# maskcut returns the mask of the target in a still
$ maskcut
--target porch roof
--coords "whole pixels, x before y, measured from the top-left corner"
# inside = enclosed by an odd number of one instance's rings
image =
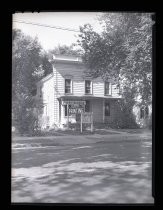
[[[61,101],[68,100],[84,100],[93,99],[91,100],[96,99],[124,99],[122,97],[118,97],[106,96],[97,96],[89,95],[77,96],[69,95],[66,95],[58,97],[58,100],[63,100]]]

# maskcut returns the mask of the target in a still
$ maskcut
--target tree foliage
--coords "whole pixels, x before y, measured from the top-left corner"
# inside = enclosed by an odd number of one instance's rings
[[[122,93],[126,100],[130,101],[132,99],[133,101],[136,97],[140,96],[141,102],[147,104],[151,103],[152,97],[152,23],[151,14],[143,13],[105,13],[99,20],[103,27],[103,32],[100,34],[94,31],[90,24],[87,24],[80,28],[80,33],[78,41],[79,45],[83,48],[84,52],[83,59],[89,70],[88,72],[91,76],[96,77],[101,76],[105,79],[113,78],[119,81],[121,87]],[[131,98],[127,97],[130,96]]]
[[[52,66],[49,61],[52,54],[75,55],[79,55],[79,50],[74,50],[74,46],[72,44],[70,47],[65,45],[56,47],[52,50],[48,52],[44,51],[39,43],[37,38],[32,38],[23,34],[21,30],[14,29],[12,36],[13,40],[12,53],[12,109],[13,123],[17,125],[20,133],[27,133],[32,132],[34,128],[34,124],[36,120],[36,117],[33,111],[37,104],[37,100],[35,96],[36,94],[36,83],[41,79],[52,72]]]
[[[50,71],[49,70],[49,64],[46,55],[42,51],[41,45],[39,43],[37,38],[34,39],[29,36],[24,35],[20,30],[13,30],[13,35],[12,58],[12,113],[13,117],[16,121],[18,128],[21,133],[32,131],[35,118],[33,114],[33,109],[36,105],[35,102],[36,86],[36,82],[42,78],[45,74],[46,70]]]
[[[51,56],[53,54],[68,55],[76,56],[80,56],[82,52],[80,52],[82,51],[78,49],[74,49],[75,45],[76,44],[73,44],[69,46],[65,45],[59,45],[52,50],[49,51],[49,56]]]
[[[43,69],[44,73],[43,77],[44,76],[46,76],[51,73],[52,73],[53,70],[52,65],[49,60],[50,60],[48,52],[44,51],[43,51],[41,55],[41,64],[42,62],[41,68]]]

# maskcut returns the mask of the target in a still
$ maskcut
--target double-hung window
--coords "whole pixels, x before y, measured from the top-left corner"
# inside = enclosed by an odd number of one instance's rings
[[[105,82],[105,95],[111,95],[111,83],[109,82]]]
[[[85,94],[92,94],[92,90],[91,85],[92,85],[91,80],[85,80]]]
[[[72,83],[71,79],[65,79],[65,93],[68,94],[72,93],[72,88],[71,87]]]

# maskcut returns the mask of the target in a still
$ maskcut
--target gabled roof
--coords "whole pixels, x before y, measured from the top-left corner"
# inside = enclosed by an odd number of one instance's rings
[[[36,83],[38,84],[42,83],[48,80],[52,77],[53,77],[53,72],[49,74],[43,78],[39,81]]]

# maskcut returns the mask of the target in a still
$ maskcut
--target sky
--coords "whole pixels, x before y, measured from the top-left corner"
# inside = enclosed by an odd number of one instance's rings
[[[79,26],[83,26],[84,24],[89,23],[93,26],[94,30],[98,32],[101,32],[102,28],[99,23],[97,19],[97,17],[102,15],[102,13],[100,12],[47,12],[33,13],[29,13],[25,12],[27,13],[17,13],[13,14],[13,28],[21,29],[23,33],[30,36],[35,37],[37,36],[39,41],[43,48],[43,49],[48,50],[52,49],[60,44],[61,45],[66,45],[70,46],[72,43],[76,43],[77,39],[78,32],[64,30],[58,29],[39,26],[34,25],[15,22],[16,21],[23,21],[32,23],[47,24],[45,25],[55,26],[73,29],[74,30],[79,30]]]

